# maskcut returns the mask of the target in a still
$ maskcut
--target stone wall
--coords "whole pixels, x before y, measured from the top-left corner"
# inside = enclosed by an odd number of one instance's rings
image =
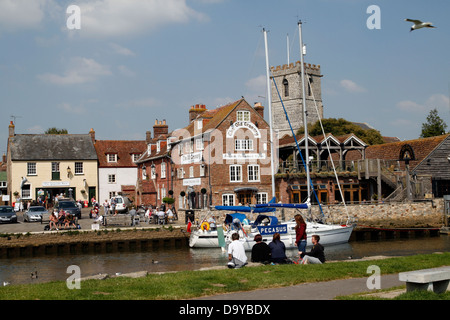
[[[333,223],[346,223],[347,219],[347,211],[349,216],[355,219],[358,228],[363,228],[367,227],[378,228],[439,228],[443,226],[443,218],[444,212],[443,199],[435,199],[431,201],[402,203],[370,203],[355,205],[347,205],[347,209],[342,205],[337,205],[321,206],[326,218]],[[278,209],[275,215],[281,220],[288,220],[293,218],[295,214],[300,213],[305,216],[307,210],[285,209],[282,210]],[[226,214],[231,212],[213,210],[211,212],[218,222],[222,222]],[[195,211],[195,218],[200,221],[209,211]],[[318,206],[312,206],[312,212],[313,216],[320,216],[320,211]],[[254,220],[258,214],[253,214],[253,218],[249,213],[247,216],[250,220]],[[181,221],[184,221],[184,212],[179,212]]]

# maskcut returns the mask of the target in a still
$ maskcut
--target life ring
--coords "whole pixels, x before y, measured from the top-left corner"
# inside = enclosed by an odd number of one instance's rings
[[[202,231],[208,231],[210,228],[210,226],[208,222],[203,222],[200,227]]]

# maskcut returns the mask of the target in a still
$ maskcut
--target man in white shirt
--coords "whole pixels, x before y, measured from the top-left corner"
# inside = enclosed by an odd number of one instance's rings
[[[246,265],[247,263],[247,257],[245,253],[245,250],[242,243],[239,240],[239,234],[237,233],[233,233],[232,236],[232,242],[229,244],[228,249],[228,261],[229,259],[228,266],[230,268],[240,268]]]

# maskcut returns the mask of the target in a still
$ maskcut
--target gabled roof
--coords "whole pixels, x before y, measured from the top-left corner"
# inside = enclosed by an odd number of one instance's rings
[[[157,145],[158,141],[157,140],[155,144],[149,144],[149,145],[145,152],[143,152],[141,156],[136,162],[137,163],[141,163],[152,160],[167,156],[169,155],[169,151],[167,148],[167,140],[159,140],[160,146],[160,148],[158,152]],[[149,150],[148,148],[150,148],[150,153],[148,152]]]
[[[32,161],[71,160],[97,160],[97,154],[90,134],[18,134],[9,138],[8,143],[8,152],[10,152],[12,161]]]
[[[216,129],[227,117],[234,109],[242,105],[248,106],[253,109],[245,100],[244,98],[238,100],[212,110],[207,110],[201,114],[195,119],[203,119],[203,124],[201,134]],[[186,133],[189,133],[189,138],[196,136],[194,135],[200,133],[195,130],[195,121],[192,121],[187,127],[180,129],[175,130],[172,132],[172,136],[177,138],[183,135],[186,139]],[[255,114],[260,117],[262,121],[265,121],[263,117],[261,117],[259,113],[255,111]]]
[[[132,154],[141,154],[145,151],[147,147],[147,143],[143,140],[96,140],[95,144],[95,148],[98,156],[99,163],[99,167],[136,167],[136,164],[132,160]],[[117,154],[117,162],[111,162],[111,163],[107,161],[107,154]]]

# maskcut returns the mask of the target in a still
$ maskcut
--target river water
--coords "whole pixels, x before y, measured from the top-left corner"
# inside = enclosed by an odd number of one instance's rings
[[[45,282],[57,280],[66,280],[73,272],[67,273],[68,267],[72,265],[79,266],[82,277],[105,273],[111,275],[142,271],[155,272],[192,270],[223,265],[227,264],[227,256],[219,249],[192,249],[187,247],[181,248],[150,249],[146,251],[106,253],[96,254],[78,254],[48,255],[35,257],[13,258],[0,259],[0,287],[5,282],[15,284]],[[425,237],[410,239],[400,239],[369,241],[354,241],[344,244],[325,247],[326,260],[341,260],[356,259],[371,256],[383,255],[388,256],[401,256],[439,252],[450,252],[450,236],[442,235],[434,237]],[[294,259],[297,250],[290,250],[286,253],[290,258]],[[37,270],[37,278],[30,275]],[[246,254],[250,258],[250,251]]]

